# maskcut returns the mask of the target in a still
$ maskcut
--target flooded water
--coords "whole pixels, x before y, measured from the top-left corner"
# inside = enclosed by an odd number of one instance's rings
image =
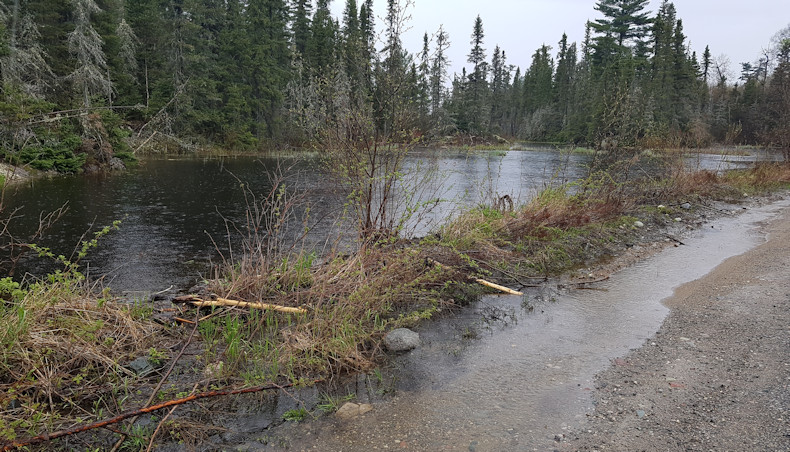
[[[451,451],[511,451],[554,450],[556,436],[584,426],[586,415],[593,410],[590,397],[594,375],[608,366],[612,360],[641,345],[657,331],[669,310],[660,303],[681,285],[703,276],[729,257],[746,252],[764,240],[755,227],[790,205],[788,200],[713,222],[684,241],[687,245],[669,249],[619,273],[593,290],[539,290],[522,296],[489,297],[457,316],[433,323],[422,332],[423,346],[395,360],[395,395],[388,401],[375,403],[375,410],[356,420],[342,421],[332,418],[297,426],[286,426],[273,433],[271,444],[289,445],[288,450],[357,451],[383,450]],[[366,389],[356,393],[362,402],[370,398]]]
[[[304,246],[320,249],[328,244],[353,242],[352,228],[339,222],[345,200],[336,191],[319,158],[241,158],[144,160],[138,167],[122,173],[94,176],[60,177],[34,181],[7,194],[11,207],[22,207],[22,218],[16,222],[16,230],[21,236],[37,227],[39,214],[67,204],[68,211],[40,242],[57,254],[70,255],[91,226],[100,227],[122,219],[121,229],[104,238],[83,262],[92,276],[105,278],[105,283],[117,291],[131,294],[161,291],[172,286],[184,289],[209,273],[210,263],[221,260],[220,251],[229,258],[228,231],[234,232],[233,222],[243,222],[247,207],[239,181],[245,182],[258,194],[266,193],[271,187],[269,176],[277,167],[283,168],[288,177],[285,183],[306,198],[295,211],[299,218],[309,204],[310,211],[308,223],[311,229]],[[432,171],[436,176],[430,183],[420,187],[422,199],[437,199],[434,210],[413,220],[407,229],[411,234],[424,235],[459,209],[506,194],[523,201],[548,184],[574,180],[584,176],[590,157],[558,152],[548,146],[525,151],[465,152],[461,151],[423,151],[412,153],[407,162],[407,172]],[[702,155],[688,160],[690,165],[712,169],[722,169],[749,163],[759,157]],[[55,269],[54,263],[33,259],[25,262],[21,269],[39,275]],[[295,221],[293,231],[304,230],[301,221]]]

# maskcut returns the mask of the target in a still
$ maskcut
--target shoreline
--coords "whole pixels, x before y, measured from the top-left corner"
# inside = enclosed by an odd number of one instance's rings
[[[790,367],[787,363],[787,344],[790,340],[790,249],[790,207],[784,207],[780,216],[762,228],[768,233],[765,242],[745,253],[728,259],[704,277],[681,286],[664,304],[671,309],[659,331],[641,347],[614,361],[611,366],[596,376],[593,398],[596,408],[580,431],[571,432],[557,444],[562,451],[621,450],[790,450],[790,420],[787,412],[790,408]]]

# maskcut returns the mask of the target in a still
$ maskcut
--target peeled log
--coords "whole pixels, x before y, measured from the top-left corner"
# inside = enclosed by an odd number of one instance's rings
[[[272,310],[280,312],[298,314],[304,314],[308,312],[307,309],[281,306],[265,303],[257,303],[219,298],[215,300],[202,300],[195,297],[180,297],[173,301],[187,302],[197,307],[236,307],[252,309]]]
[[[511,295],[516,295],[521,296],[524,294],[522,293],[503,286],[495,284],[485,280],[477,278],[474,278],[474,281],[480,284],[485,286]]]

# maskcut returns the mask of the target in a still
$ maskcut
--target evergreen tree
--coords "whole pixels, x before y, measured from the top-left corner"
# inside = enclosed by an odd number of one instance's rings
[[[246,13],[247,19],[246,35],[250,36],[248,78],[254,102],[253,107],[255,126],[253,134],[260,138],[273,138],[280,132],[280,109],[283,99],[283,91],[288,82],[290,59],[287,28],[288,18],[288,9],[284,0],[249,0]],[[322,30],[327,32],[325,44],[333,43],[335,23],[330,18],[320,19],[313,22],[318,22]],[[331,56],[324,55],[319,58],[317,53],[312,53],[314,60],[320,62]],[[328,3],[324,1],[319,3],[319,8],[327,8]],[[324,44],[312,47],[312,51],[317,52]],[[323,11],[319,9],[316,14]]]
[[[576,71],[577,61],[576,43],[568,44],[567,34],[563,34],[562,38],[559,43],[559,50],[557,58],[557,66],[554,81],[554,100],[558,109],[558,117],[556,122],[552,128],[558,132],[566,128],[569,123],[569,118],[572,106],[573,94],[573,85]]]
[[[328,71],[335,61],[335,53],[338,28],[336,23],[332,17],[329,6],[330,0],[318,0],[315,13],[312,20],[310,41],[309,39],[306,52],[307,58],[307,64],[309,68],[317,73],[322,73]]]
[[[486,131],[488,118],[487,109],[487,83],[488,65],[486,61],[485,49],[483,48],[484,34],[482,18],[478,15],[474,25],[471,42],[472,47],[467,60],[473,67],[468,77],[469,89],[470,115],[470,121],[471,131],[475,133],[480,133]]]
[[[8,32],[7,47],[0,58],[0,67],[3,83],[21,89],[25,94],[38,98],[42,98],[47,90],[52,87],[55,77],[45,58],[45,53],[39,42],[41,36],[31,14],[20,14],[18,1],[16,2],[12,15],[13,25]]]
[[[451,44],[449,40],[449,36],[441,25],[436,34],[436,38],[435,49],[431,63],[430,70],[430,83],[431,111],[434,118],[434,122],[438,125],[440,117],[443,117],[444,104],[446,95],[445,83],[447,79],[448,71],[448,67],[450,63],[447,52]]]
[[[297,0],[293,14],[292,29],[294,48],[295,52],[300,56],[306,55],[309,41],[311,36],[311,24],[312,0]]]
[[[596,41],[596,50],[599,54],[599,59],[603,61],[613,54],[625,53],[626,50],[633,50],[632,54],[644,56],[647,47],[644,41],[648,34],[651,21],[648,14],[644,11],[649,0],[599,0],[594,8],[605,17],[596,20],[590,24],[597,34]]]
[[[367,82],[366,68],[369,64],[366,60],[366,55],[365,48],[367,44],[364,42],[361,28],[357,4],[355,0],[347,0],[346,6],[343,16],[343,50],[342,54],[345,62],[345,71],[350,84],[353,88],[350,93],[353,104],[359,106],[368,98],[370,88]]]
[[[492,55],[490,88],[491,96],[491,105],[490,118],[489,122],[492,130],[496,133],[502,133],[505,110],[505,99],[506,93],[509,83],[509,71],[505,52],[497,45]]]

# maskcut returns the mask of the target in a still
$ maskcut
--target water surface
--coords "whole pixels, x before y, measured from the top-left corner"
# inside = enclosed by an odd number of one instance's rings
[[[246,183],[257,196],[264,196],[271,188],[271,174],[282,171],[292,194],[304,198],[295,210],[296,218],[290,230],[292,236],[299,236],[304,229],[302,215],[309,205],[310,214],[306,224],[311,231],[298,246],[321,251],[332,246],[354,243],[353,224],[343,218],[345,199],[326,171],[320,158],[271,158],[238,157],[210,159],[149,159],[127,172],[92,176],[69,176],[33,181],[7,194],[11,205],[24,207],[15,229],[21,234],[37,227],[39,213],[53,210],[65,204],[69,210],[40,243],[58,254],[70,255],[88,230],[122,220],[121,229],[102,240],[99,246],[84,261],[91,276],[105,278],[105,283],[118,292],[157,292],[172,286],[183,289],[208,274],[211,264],[232,257],[230,250],[239,248],[233,224],[243,226],[247,205],[240,182]],[[507,194],[517,201],[526,201],[544,186],[575,180],[584,176],[591,157],[558,152],[550,147],[536,147],[529,151],[466,152],[455,150],[413,152],[406,162],[407,174],[434,174],[429,181],[418,186],[421,200],[438,200],[432,204],[433,210],[410,219],[405,233],[424,236],[460,209]],[[756,157],[703,155],[689,160],[690,165],[713,169],[722,169],[750,163]],[[55,268],[52,263],[33,259],[25,262],[21,269],[40,275]]]

